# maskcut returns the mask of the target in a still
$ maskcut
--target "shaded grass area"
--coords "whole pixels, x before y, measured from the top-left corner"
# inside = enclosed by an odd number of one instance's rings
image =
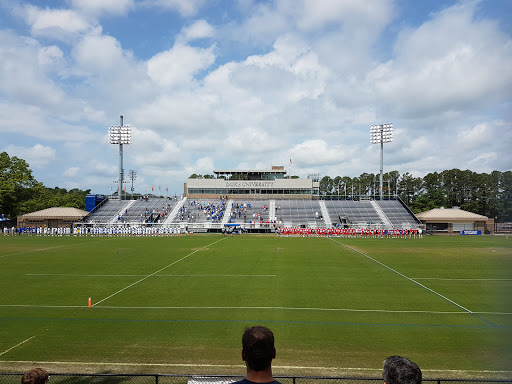
[[[348,367],[378,369],[386,355],[397,354],[408,356],[426,369],[453,370],[507,370],[512,356],[508,347],[512,325],[510,298],[512,249],[508,240],[498,237],[399,239],[348,239],[253,237],[188,236],[168,238],[0,238],[0,362],[27,361],[150,363],[203,364],[240,366],[240,337],[245,326],[264,323],[275,332],[278,352],[276,367]],[[98,305],[86,308],[89,296]]]

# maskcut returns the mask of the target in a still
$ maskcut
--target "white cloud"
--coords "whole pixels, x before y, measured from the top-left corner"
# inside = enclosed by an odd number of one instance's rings
[[[147,72],[150,78],[157,84],[161,86],[168,87],[173,85],[189,83],[193,79],[193,75],[199,71],[209,68],[215,62],[215,57],[212,47],[206,49],[190,47],[191,46],[178,44],[168,51],[162,52],[152,57],[147,63]]]
[[[52,164],[55,159],[55,149],[47,146],[44,146],[40,144],[37,144],[32,147],[26,147],[11,145],[7,146],[4,150],[12,156],[16,156],[23,159],[27,161],[31,168],[43,168]]]
[[[230,153],[247,155],[251,154],[257,157],[266,156],[267,152],[272,152],[282,148],[282,143],[280,139],[269,133],[254,127],[249,127],[247,128],[234,130],[226,132],[227,136],[224,141],[223,147],[228,149]]]
[[[86,36],[73,48],[73,56],[79,68],[84,71],[91,74],[104,74],[114,72],[119,70],[120,66],[123,66],[126,58],[119,41],[113,37],[95,33]]]
[[[124,15],[136,6],[134,0],[107,0],[109,1],[101,0],[72,0],[73,7],[77,8],[86,13],[97,16],[104,14],[119,15]]]
[[[133,157],[135,163],[142,167],[158,167],[164,164],[172,167],[172,164],[181,163],[183,153],[177,144],[172,140],[166,138],[151,130],[145,130],[133,129],[133,135],[134,145],[131,146],[129,156]],[[147,156],[149,152],[151,155]]]
[[[416,30],[406,30],[402,32],[395,47],[395,57],[388,62],[379,66],[366,79],[374,87],[385,106],[400,116],[419,117],[451,111],[462,111],[472,107],[486,105],[508,94],[512,86],[512,68],[509,64],[512,60],[512,39],[499,31],[497,24],[484,20],[479,20],[474,17],[476,5],[472,2],[467,2],[446,9],[435,15]]]
[[[480,123],[469,129],[464,129],[459,132],[457,136],[457,141],[464,149],[469,150],[480,147],[491,142],[495,139],[493,134],[493,130],[489,123]]]
[[[194,173],[199,174],[212,174],[213,169],[215,168],[214,163],[212,159],[208,157],[201,157],[196,160],[193,164],[188,165],[185,169],[185,176],[184,180]]]
[[[80,167],[71,167],[67,169],[62,173],[62,176],[67,177],[72,177],[70,178],[77,177],[80,173]]]
[[[23,135],[26,139],[28,137],[52,141],[89,142],[94,141],[97,137],[89,127],[79,124],[72,124],[64,119],[66,117],[83,118],[86,114],[79,110],[75,117],[72,111],[63,111],[60,117],[55,116],[45,108],[38,107],[16,103],[4,103],[0,102],[0,132]]]
[[[349,28],[354,28],[370,30],[378,30],[388,23],[392,16],[392,1],[388,0],[368,0],[364,1],[354,0],[347,0],[343,1],[335,0],[304,0],[302,6],[298,6],[297,20],[299,27],[307,30],[323,28],[329,25],[333,25],[348,24]]]
[[[55,71],[56,68],[65,66],[64,59],[64,55],[62,51],[59,47],[53,45],[51,46],[41,47],[39,51],[38,58],[38,63],[40,68],[46,72],[51,71]]]
[[[56,62],[59,58],[59,49],[52,47],[41,47],[37,41],[30,38],[24,38],[13,35],[10,32],[0,31],[0,39],[2,42],[0,46],[0,92],[7,95],[14,100],[18,100],[28,104],[47,106],[52,106],[60,104],[65,97],[64,93],[44,71],[53,69],[48,65],[50,60]],[[38,65],[40,59],[43,65]]]
[[[144,0],[140,3],[144,6],[161,8],[176,11],[183,17],[189,17],[194,16],[205,2],[205,0]]]
[[[284,36],[275,42],[273,50],[267,54],[250,56],[245,62],[229,66],[230,74],[229,80],[233,86],[245,91],[249,97],[256,97],[265,101],[269,108],[284,104],[295,103],[303,99],[316,99],[324,92],[329,74],[328,70],[319,63],[316,55],[304,42],[292,36]]]
[[[183,28],[179,37],[177,38],[186,42],[195,40],[200,39],[213,37],[215,33],[214,27],[209,24],[206,20],[198,20],[194,22],[194,23]]]
[[[341,161],[345,161],[350,158],[354,151],[354,148],[347,148],[341,145],[332,145],[321,139],[312,139],[296,145],[289,151],[292,161],[302,167],[319,166],[323,166],[341,162]]]
[[[60,40],[67,40],[74,35],[85,32],[92,27],[91,23],[75,11],[67,9],[53,9],[47,8],[43,9],[32,5],[27,5],[18,11],[23,15],[26,23],[30,26],[32,34],[36,36],[42,36]]]

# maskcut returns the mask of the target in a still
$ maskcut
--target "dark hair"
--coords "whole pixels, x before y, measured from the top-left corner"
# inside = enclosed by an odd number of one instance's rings
[[[262,371],[271,366],[272,359],[275,358],[276,353],[274,345],[274,336],[271,330],[263,326],[255,326],[245,329],[242,339],[242,344],[247,364],[253,371]]]
[[[49,376],[46,370],[42,368],[35,368],[23,374],[21,381],[22,384],[44,384],[48,382],[49,378]]]
[[[383,379],[386,384],[421,384],[422,380],[422,373],[417,364],[407,358],[395,355],[387,357],[384,361],[383,368]]]

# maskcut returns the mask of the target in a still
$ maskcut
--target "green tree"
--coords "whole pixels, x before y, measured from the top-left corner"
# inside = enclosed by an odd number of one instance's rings
[[[375,175],[372,173],[363,173],[358,177],[358,182],[357,193],[361,195],[365,195],[372,194],[374,187]]]
[[[26,161],[15,156],[11,157],[5,152],[0,153],[0,213],[4,213],[6,217],[10,218],[14,217],[20,213],[18,203],[26,198],[26,189],[32,187],[36,184],[36,180],[33,177],[29,165]]]
[[[419,197],[420,199],[417,203],[417,208],[422,211],[429,210],[435,208],[439,208],[446,205],[445,193],[443,187],[443,180],[442,175],[437,172],[426,174],[426,176],[423,179],[422,188],[422,192]]]
[[[422,185],[423,181],[421,178],[416,178],[412,176],[408,171],[400,176],[398,190],[399,188],[399,194],[401,198],[407,205],[411,205],[416,197],[418,196],[421,190]],[[417,209],[419,207],[413,207]]]
[[[333,192],[333,180],[328,176],[324,176],[320,181],[320,185],[319,189],[320,195],[331,195]]]
[[[500,179],[499,183],[498,198],[498,214],[497,214],[499,222],[507,222],[512,221],[512,171],[507,171],[502,173]]]

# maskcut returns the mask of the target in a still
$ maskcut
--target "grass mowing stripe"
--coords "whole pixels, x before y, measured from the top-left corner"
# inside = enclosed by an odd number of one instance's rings
[[[351,312],[365,312],[388,313],[414,313],[447,314],[462,314],[466,315],[467,313],[463,311],[433,311],[411,310],[392,310],[370,309],[333,308],[318,308],[296,307],[262,307],[222,306],[110,306],[98,305],[94,308],[111,309],[194,309],[210,309],[217,310],[221,309],[230,310],[234,309],[253,310],[280,310],[303,311],[328,311]],[[80,306],[74,305],[48,305],[0,304],[0,307],[43,308],[81,308],[88,307],[85,305]],[[508,315],[512,313],[498,313],[492,312],[492,314],[499,314]]]
[[[491,328],[491,326],[482,324],[421,324],[399,323],[372,323],[350,322],[318,321],[285,320],[247,319],[158,319],[120,319],[98,318],[31,318],[5,317],[0,320],[46,321],[79,322],[87,322],[100,323],[98,322],[115,323],[117,322],[122,323],[248,323],[246,322],[258,323],[295,324],[331,325],[340,326],[371,326],[394,327],[417,327],[426,328],[430,327],[439,328]],[[499,326],[495,325],[496,328],[512,328],[512,326]]]
[[[244,274],[164,274],[162,275],[152,275],[152,277],[275,277],[278,275],[268,275],[248,274],[242,275]],[[62,276],[85,277],[135,277],[148,276],[141,274],[127,274],[125,275],[115,274],[56,274],[26,274],[26,276]]]
[[[0,357],[1,356],[5,354],[19,346],[29,341],[35,337],[37,336],[35,335],[31,336],[33,337],[28,338],[25,340],[6,350],[0,353]]]
[[[77,243],[64,245],[58,246],[49,247],[26,251],[15,253],[3,255],[0,255],[0,258],[25,254],[43,251],[48,250],[61,248],[66,247],[70,247],[76,245],[86,244],[94,242],[95,241],[85,241],[87,242],[83,242]]]
[[[413,313],[436,314],[468,314],[464,311],[432,311],[410,310],[391,310],[369,309],[334,308],[312,308],[290,307],[232,307],[196,306],[107,306],[99,305],[94,308],[107,309],[137,309],[141,310],[146,309],[162,309],[166,310],[171,309],[211,309],[216,310],[223,309],[230,310],[234,309],[253,310],[281,310],[304,311],[328,311],[351,312],[364,312],[387,313]],[[85,305],[47,305],[15,304],[0,304],[0,307],[37,308],[83,308],[88,307]],[[503,315],[507,316],[512,315],[512,312],[497,312],[475,311],[472,313],[481,314]]]
[[[95,306],[100,303],[137,284],[156,274],[165,269],[185,259],[194,254],[200,250],[213,245],[225,239],[225,237],[222,238],[212,243],[206,245],[194,251],[183,257],[164,267],[151,274],[150,274],[135,282],[122,289],[103,299],[97,302],[93,305],[91,306]]]
[[[412,279],[408,277],[396,270],[375,259],[356,249],[348,245],[336,240],[329,238],[330,240],[354,251],[380,265],[414,283],[434,294],[444,299],[467,312],[468,313],[485,322],[489,324],[494,327],[497,327],[497,325],[485,319],[468,309],[439,293]]]

